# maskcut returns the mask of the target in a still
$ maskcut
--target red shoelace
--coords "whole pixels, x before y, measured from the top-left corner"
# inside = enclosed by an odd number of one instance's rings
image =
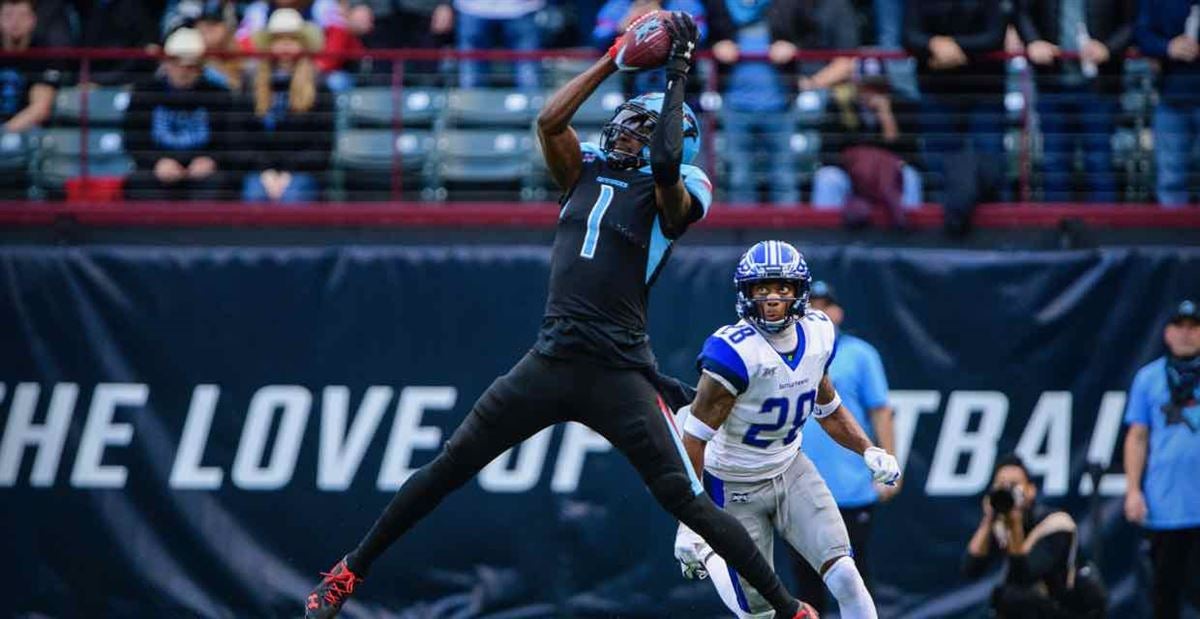
[[[336,604],[342,601],[352,593],[355,586],[361,579],[348,569],[343,566],[337,566],[330,572],[321,574],[329,584],[329,588],[324,592],[324,599],[327,604]]]

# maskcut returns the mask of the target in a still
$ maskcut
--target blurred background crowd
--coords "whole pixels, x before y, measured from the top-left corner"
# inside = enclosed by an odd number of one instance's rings
[[[557,195],[542,170],[529,126],[546,93],[575,74],[641,13],[660,8],[686,11],[697,17],[707,55],[690,82],[692,104],[704,117],[706,149],[704,159],[726,203],[840,209],[851,224],[877,209],[901,225],[907,209],[938,201],[950,212],[988,201],[1186,204],[1198,200],[1200,117],[1200,5],[1191,0],[538,0],[0,0],[0,164],[4,199],[229,199],[282,202],[398,199],[547,200]],[[614,77],[581,109],[575,124],[585,139],[594,138],[622,98],[661,86],[662,75],[650,72]],[[40,48],[125,51],[117,53],[38,54]],[[544,52],[488,59],[480,50]],[[402,56],[377,50],[438,50]]]

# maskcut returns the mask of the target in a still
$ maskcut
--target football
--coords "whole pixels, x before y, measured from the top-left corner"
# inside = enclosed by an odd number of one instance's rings
[[[656,10],[644,14],[632,23],[621,38],[621,48],[617,59],[619,64],[640,69],[657,68],[665,63],[671,46],[670,34],[664,26],[664,20],[670,16],[669,11]]]

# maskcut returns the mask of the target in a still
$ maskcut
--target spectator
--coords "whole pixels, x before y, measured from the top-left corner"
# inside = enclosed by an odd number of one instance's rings
[[[443,47],[451,42],[455,18],[453,9],[448,0],[351,0],[347,22],[352,32],[361,38],[367,48],[383,48],[430,49]],[[422,60],[406,64],[405,78],[411,82],[441,86],[438,62],[434,60]],[[370,59],[370,71],[377,75],[387,75],[385,82],[390,84],[391,62]]]
[[[137,48],[152,52],[157,51],[157,43],[160,39],[158,24],[165,5],[161,0],[93,0],[89,2],[78,2],[82,27],[80,46],[90,48]],[[87,82],[103,85],[119,85],[128,84],[142,79],[155,70],[154,62],[146,59],[91,60]]]
[[[712,7],[713,54],[725,71],[723,105],[723,115],[728,145],[730,186],[729,201],[736,203],[757,202],[756,158],[761,155],[768,163],[771,201],[778,205],[799,203],[799,195],[791,141],[797,123],[791,109],[796,83],[804,90],[827,88],[848,76],[842,69],[854,63],[848,59],[834,60],[812,76],[793,81],[793,71],[781,68],[794,62],[798,46],[808,49],[845,49],[859,46],[852,10],[847,0],[816,0],[810,3],[787,0],[744,2],[737,0],[723,0]],[[742,53],[767,54],[768,61],[738,62]]]
[[[34,35],[41,40],[46,47],[70,47],[75,46],[77,40],[79,19],[74,0],[36,0],[36,8],[38,25]]]
[[[226,145],[230,131],[228,124],[232,110],[232,97],[226,89],[208,80],[203,73],[204,42],[200,34],[192,28],[181,28],[172,33],[165,42],[162,72],[135,85],[124,121],[125,145],[136,164],[136,169],[126,181],[126,194],[133,199],[177,200],[214,199],[224,197],[229,175],[226,162],[229,154]]]
[[[888,402],[888,384],[879,353],[871,344],[842,330],[844,310],[837,300],[833,288],[823,281],[816,281],[811,286],[809,296],[811,307],[825,312],[838,328],[836,351],[828,373],[843,403],[876,444],[890,453],[894,452],[893,412]],[[818,423],[804,427],[803,451],[810,458],[832,493],[847,529],[854,558],[859,571],[868,585],[868,546],[875,504],[890,500],[899,490],[899,485],[890,486],[874,483],[870,471],[862,466],[862,459],[837,444]],[[824,581],[810,565],[793,553],[793,563],[798,579],[798,597],[807,601],[820,613],[824,613],[827,595]]]
[[[607,50],[616,37],[624,33],[632,22],[646,13],[657,10],[682,11],[691,15],[699,30],[698,44],[704,44],[708,35],[708,23],[706,6],[698,0],[668,0],[664,2],[657,0],[608,0],[601,8],[597,15],[595,26],[592,31],[592,45],[601,50]],[[625,82],[626,95],[630,97],[653,91],[662,91],[665,87],[665,70],[658,69],[621,75]],[[703,88],[698,80],[691,80],[688,85],[698,88]]]
[[[440,47],[443,39],[452,32],[454,25],[454,11],[448,0],[350,0],[350,7],[347,20],[350,31],[359,36],[367,48],[409,48],[424,49]]]
[[[1137,46],[1142,53],[1160,60],[1159,97],[1153,120],[1157,174],[1157,200],[1163,205],[1176,206],[1186,204],[1189,199],[1189,171],[1192,149],[1200,139],[1200,15],[1200,4],[1195,0],[1141,0],[1135,34]]]
[[[218,51],[229,54],[239,52],[235,39],[236,13],[232,4],[221,0],[204,0],[196,18],[195,27],[203,39],[206,48],[209,52]],[[205,65],[205,78],[234,92],[241,92],[246,72],[244,59],[239,56],[207,57]]]
[[[1016,455],[1001,457],[997,463],[990,491],[982,497],[982,517],[968,544],[963,567],[964,574],[971,579],[980,578],[993,564],[1002,563],[1007,566],[1004,581],[992,592],[991,603],[995,616],[1019,618],[1104,618],[1107,594],[1094,566],[1077,565],[1078,535],[1076,523],[1068,513],[1046,507],[1036,501],[1038,493],[1022,460]]]
[[[1042,172],[1045,198],[1050,201],[1070,201],[1075,136],[1083,149],[1089,201],[1112,204],[1116,199],[1116,184],[1113,173],[1112,142],[1125,53],[1131,41],[1134,16],[1133,0],[1067,0],[1036,2],[1028,0],[1018,5],[1017,26],[1037,76],[1038,96],[1038,113],[1043,141]],[[1079,59],[1063,58],[1064,53],[1079,54]]]
[[[1200,476],[1200,370],[1200,307],[1190,299],[1178,305],[1163,333],[1168,353],[1140,369],[1129,391],[1125,419],[1128,429],[1124,445],[1124,465],[1127,487],[1124,508],[1127,520],[1147,529],[1153,566],[1152,603],[1156,619],[1176,619],[1180,617],[1184,598],[1200,611]]]
[[[814,175],[812,204],[819,209],[843,209],[847,223],[852,226],[864,225],[871,210],[881,210],[892,225],[903,226],[905,222],[903,209],[920,207],[922,200],[922,184],[919,172],[905,160],[916,151],[915,137],[901,125],[901,120],[912,118],[915,112],[907,102],[892,97],[889,83],[881,62],[870,57],[858,61],[855,82],[839,85],[833,91],[822,134],[823,165]]]
[[[459,51],[471,51],[496,48],[518,51],[534,51],[540,48],[539,34],[535,18],[536,13],[545,6],[545,0],[454,0],[453,5],[457,13],[457,42]],[[536,89],[539,83],[536,63],[532,61],[518,61],[516,65],[516,84],[524,89]],[[476,60],[463,60],[460,64],[459,82],[461,88],[472,88],[480,85],[480,62]]]
[[[339,0],[256,0],[247,6],[236,34],[237,41],[247,52],[255,49],[255,36],[262,32],[268,22],[268,18],[280,9],[294,9],[306,20],[317,26],[323,34],[323,51],[342,53],[362,50],[361,43],[353,34],[348,26]],[[340,72],[347,61],[339,58],[321,58],[316,60],[316,66],[323,74],[332,74],[329,80],[332,87],[338,91],[350,88],[349,75]]]
[[[925,145],[927,167],[933,178],[948,189],[947,201],[959,201],[958,192],[968,195],[962,202],[972,205],[978,198],[999,188],[1000,178],[977,178],[1003,169],[1003,96],[1005,69],[1003,61],[985,58],[989,54],[1003,50],[1006,21],[999,0],[907,0],[905,46],[918,60],[918,81],[921,92],[920,126]],[[953,153],[953,166],[947,171],[948,159]],[[972,153],[966,157],[956,154],[965,149]],[[961,187],[954,184],[961,181],[971,181]]]
[[[49,119],[52,112],[55,95],[61,81],[61,74],[55,63],[33,58],[8,59],[0,69],[0,118],[5,132],[20,133],[41,125]],[[0,43],[4,52],[21,52],[44,46],[35,34],[38,18],[35,12],[34,0],[0,0]]]
[[[242,198],[247,201],[310,202],[320,198],[320,177],[329,167],[334,122],[331,95],[319,82],[314,61],[302,54],[319,52],[321,48],[321,31],[307,21],[295,9],[277,9],[271,16],[264,31],[255,36],[256,47],[276,55],[271,60],[260,62],[252,86],[254,111],[248,129],[251,172],[245,179]]]

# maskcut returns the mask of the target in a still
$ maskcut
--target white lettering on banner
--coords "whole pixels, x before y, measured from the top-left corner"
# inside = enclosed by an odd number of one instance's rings
[[[1087,460],[1089,464],[1099,464],[1105,471],[1109,467],[1121,428],[1126,401],[1126,392],[1110,391],[1104,394],[1101,402],[1098,416],[1089,445]],[[1108,473],[1101,476],[1100,491],[1102,496],[1122,496],[1126,489],[1126,480],[1124,474]],[[1085,474],[1081,479],[1078,492],[1083,496],[1091,496],[1093,489],[1093,483],[1091,477]]]
[[[393,388],[384,386],[373,386],[367,389],[359,406],[353,422],[347,432],[347,420],[349,413],[350,390],[345,386],[328,386],[323,390],[321,410],[321,424],[317,474],[317,487],[322,490],[333,491],[344,490],[349,487],[393,396]]]
[[[413,452],[417,449],[431,450],[440,447],[442,440],[441,428],[421,426],[421,419],[426,409],[447,410],[453,407],[457,399],[457,390],[453,387],[406,387],[401,392],[393,425],[377,482],[377,489],[395,491],[415,472],[410,468]]]
[[[1048,496],[1063,496],[1067,493],[1070,458],[1070,430],[1072,415],[1072,393],[1061,391],[1051,391],[1042,393],[1014,451],[1022,458],[1031,475],[1043,477],[1041,492]],[[1041,449],[1044,442],[1045,450]]]
[[[311,406],[311,394],[304,386],[274,385],[260,388],[252,398],[232,471],[232,480],[235,485],[246,490],[270,490],[282,487],[292,479]],[[283,410],[276,437],[267,465],[263,465],[264,453],[270,438],[275,412]]]
[[[926,485],[926,493],[931,496],[970,495],[980,492],[989,483],[997,449],[997,442],[1001,436],[1008,410],[1008,399],[1003,393],[992,391],[954,391],[949,395],[945,414]],[[974,432],[967,430],[973,412],[979,412],[981,416],[978,429]],[[962,474],[957,472],[959,460],[965,456],[967,460],[966,470]]]
[[[19,383],[14,391],[8,419],[0,446],[0,487],[10,487],[16,485],[25,448],[30,446],[37,447],[29,484],[34,487],[49,487],[54,484],[79,390],[75,383],[58,383],[54,387],[45,423],[40,425],[32,423],[40,391],[37,383]],[[0,400],[4,398],[5,387],[0,383]]]
[[[94,390],[88,414],[71,476],[71,486],[78,488],[123,488],[129,471],[123,466],[102,464],[105,449],[109,446],[126,446],[131,443],[134,435],[133,425],[126,423],[113,423],[113,417],[118,407],[144,407],[149,395],[148,385],[137,383],[99,383]]]
[[[218,467],[205,467],[201,465],[220,393],[220,386],[203,384],[194,388],[179,446],[169,479],[170,487],[177,489],[206,490],[214,490],[222,487],[223,471]]]
[[[487,491],[501,493],[515,493],[528,491],[537,485],[543,469],[553,432],[553,426],[544,429],[522,443],[506,451],[482,469],[478,479],[481,488]],[[513,455],[516,449],[516,465],[510,469],[509,463]]]
[[[936,391],[912,391],[896,390],[889,393],[889,403],[893,409],[893,424],[894,428],[896,457],[901,471],[905,470],[920,414],[936,413],[941,401],[941,394]]]
[[[574,422],[570,422],[565,425],[564,436],[551,482],[551,491],[558,493],[569,493],[577,490],[582,473],[584,461],[588,453],[598,453],[611,451],[612,445],[598,433],[584,425]]]

